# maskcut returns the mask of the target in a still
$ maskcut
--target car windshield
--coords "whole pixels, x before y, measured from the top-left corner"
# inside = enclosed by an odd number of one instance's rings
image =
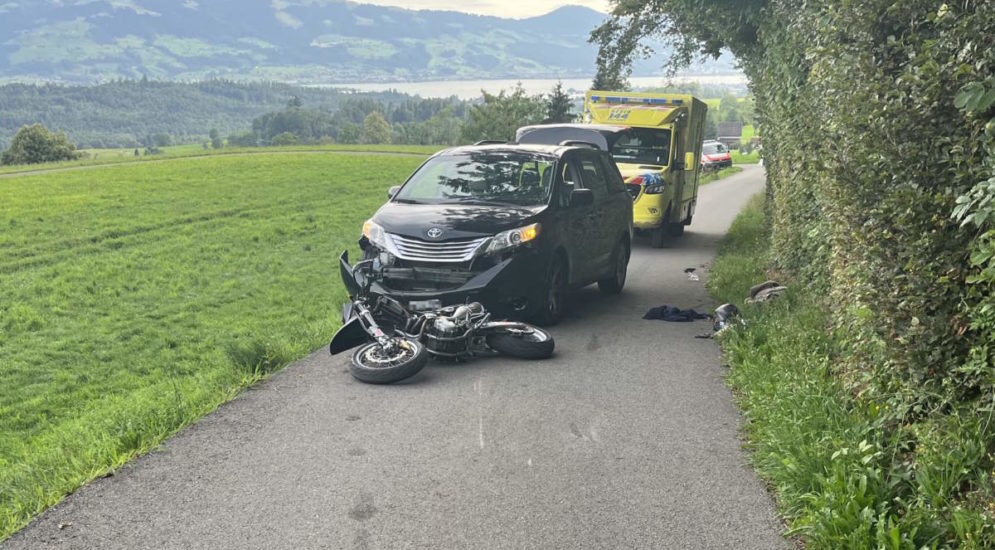
[[[437,204],[462,203],[469,204],[509,204],[523,206],[536,206],[548,203],[550,197],[556,162],[555,158],[527,152],[511,151],[474,151],[466,153],[438,156],[428,161],[415,173],[395,196],[395,201],[402,202]]]
[[[727,150],[723,144],[719,143],[712,143],[708,144],[703,144],[703,154],[709,155],[725,153]]]
[[[614,144],[612,148],[612,154],[617,162],[622,162],[666,166],[670,155],[671,133],[669,129],[631,128],[630,132],[620,137]]]

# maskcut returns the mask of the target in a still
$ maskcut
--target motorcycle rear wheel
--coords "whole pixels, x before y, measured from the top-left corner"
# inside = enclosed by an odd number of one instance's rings
[[[412,377],[424,368],[429,358],[426,348],[418,341],[406,339],[401,339],[397,350],[389,354],[376,342],[369,343],[358,348],[352,356],[349,369],[352,376],[363,382],[373,384],[391,384]]]
[[[550,357],[553,353],[555,345],[553,338],[549,332],[537,327],[531,327],[527,332],[513,329],[486,335],[487,345],[496,351],[509,356],[524,359],[544,359]]]

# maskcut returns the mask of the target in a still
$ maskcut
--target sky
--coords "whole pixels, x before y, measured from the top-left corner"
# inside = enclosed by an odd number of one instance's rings
[[[355,0],[361,3],[365,3],[400,7],[410,9],[425,9],[458,11],[477,14],[517,18],[523,18],[545,14],[563,5],[583,5],[604,12],[608,12],[608,0]]]

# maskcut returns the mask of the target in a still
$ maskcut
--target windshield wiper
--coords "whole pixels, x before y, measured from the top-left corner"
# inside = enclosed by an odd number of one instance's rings
[[[481,205],[486,206],[521,206],[518,204],[502,201],[474,198],[462,198],[454,201],[459,204]]]
[[[401,198],[394,198],[393,201],[398,203],[407,204],[424,204],[421,202],[413,199]]]

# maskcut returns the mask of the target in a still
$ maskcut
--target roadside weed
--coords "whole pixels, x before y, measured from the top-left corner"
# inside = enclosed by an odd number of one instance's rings
[[[728,381],[745,416],[744,428],[755,469],[774,489],[779,509],[788,521],[787,534],[802,538],[810,549],[850,549],[991,548],[995,543],[991,471],[991,462],[984,445],[985,418],[967,418],[954,414],[912,426],[894,425],[885,405],[857,399],[835,375],[833,361],[842,353],[819,297],[794,286],[782,297],[758,307],[741,303],[750,286],[766,279],[768,235],[763,212],[763,197],[757,197],[738,218],[724,241],[710,278],[710,290],[718,300],[735,302],[742,307],[747,327],[725,334],[721,341],[730,370]]]

